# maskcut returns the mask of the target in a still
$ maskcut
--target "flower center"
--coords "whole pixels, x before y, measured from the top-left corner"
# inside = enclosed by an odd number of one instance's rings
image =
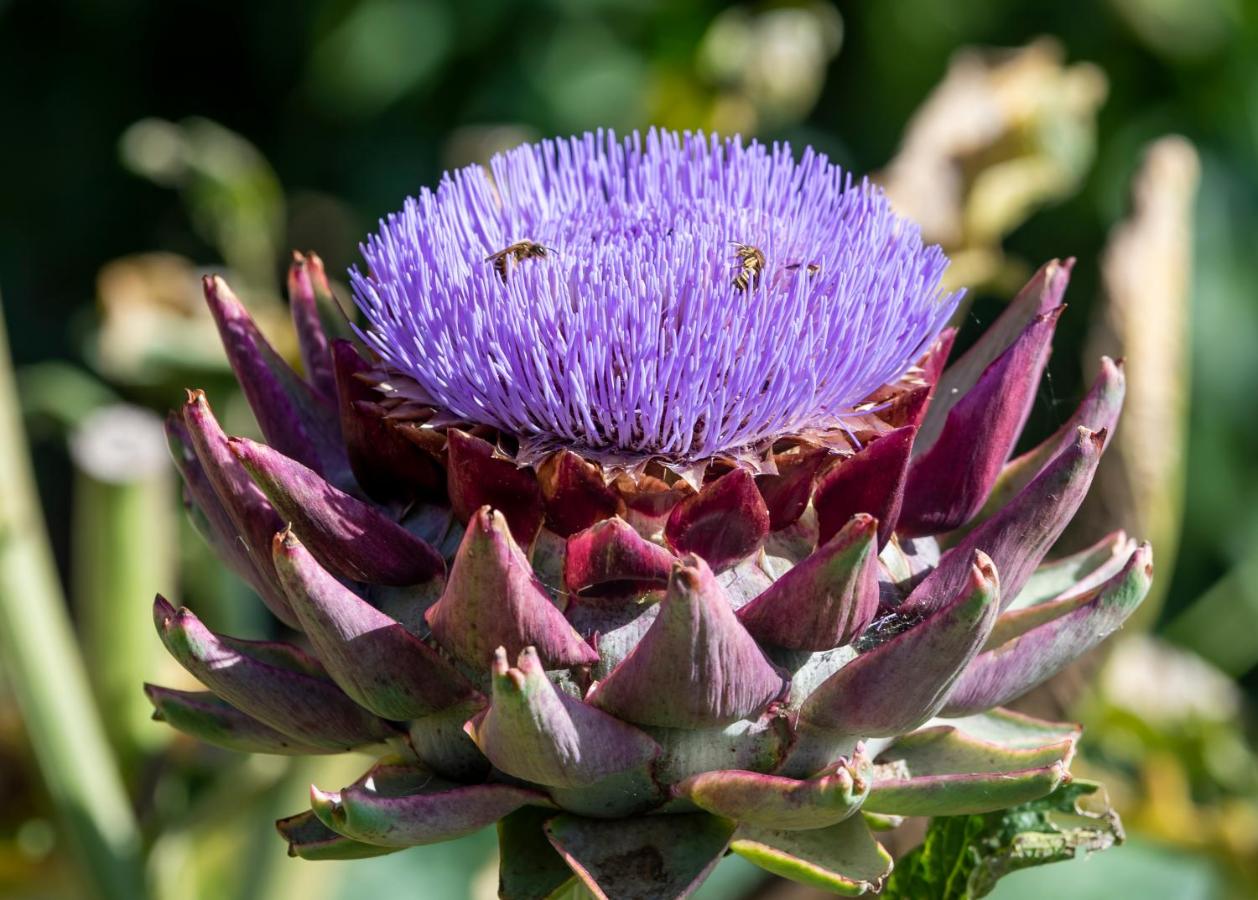
[[[371,274],[351,273],[357,300],[370,322],[363,336],[390,365],[413,380],[422,399],[456,419],[498,427],[539,448],[569,446],[587,454],[691,460],[745,448],[803,429],[833,427],[873,390],[900,376],[942,328],[958,296],[940,297],[939,279],[948,262],[938,247],[923,247],[916,227],[894,216],[879,191],[855,185],[824,158],[808,150],[797,163],[788,149],[653,131],[645,137],[594,136],[521,147],[492,161],[492,179],[479,167],[458,171],[390,217],[363,249]]]

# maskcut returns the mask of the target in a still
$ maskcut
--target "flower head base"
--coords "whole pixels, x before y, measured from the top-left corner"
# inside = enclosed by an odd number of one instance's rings
[[[494,158],[489,170],[473,167],[448,174],[434,193],[426,189],[388,219],[363,248],[369,271],[352,273],[355,298],[370,322],[362,337],[385,361],[414,382],[403,390],[453,421],[492,426],[519,438],[526,453],[568,447],[597,458],[696,460],[769,442],[786,434],[834,428],[877,388],[904,375],[944,326],[960,295],[941,296],[939,282],[948,262],[938,247],[924,247],[916,226],[895,216],[879,190],[851,178],[810,148],[796,161],[788,147],[655,130],[620,140],[610,132],[527,145]]]

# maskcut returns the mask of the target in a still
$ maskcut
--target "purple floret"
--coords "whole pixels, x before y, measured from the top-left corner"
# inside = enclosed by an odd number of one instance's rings
[[[939,246],[924,246],[917,226],[895,215],[879,189],[853,179],[809,147],[796,162],[788,146],[656,130],[619,139],[610,131],[522,146],[492,159],[489,172],[475,165],[446,175],[435,192],[425,189],[387,219],[362,248],[369,272],[351,271],[354,294],[369,323],[361,335],[389,364],[415,381],[420,398],[454,419],[497,427],[533,447],[569,447],[595,455],[695,460],[756,445],[800,430],[833,428],[875,389],[900,377],[940,332],[961,294],[943,295],[939,282],[948,262]],[[545,255],[507,264],[505,280],[487,257],[521,240],[548,247]],[[740,290],[738,243],[760,249],[765,270]]]

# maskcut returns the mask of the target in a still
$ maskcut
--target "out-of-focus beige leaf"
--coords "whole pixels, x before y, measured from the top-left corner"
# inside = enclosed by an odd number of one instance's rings
[[[1000,284],[1020,276],[1022,265],[1005,261],[1000,241],[1040,207],[1073,194],[1093,162],[1096,114],[1108,90],[1104,74],[1092,63],[1065,64],[1061,47],[1052,39],[1039,39],[1024,47],[1011,50],[962,49],[953,57],[946,75],[910,120],[899,150],[880,177],[895,208],[921,225],[926,240],[941,244],[954,260],[947,277],[950,286]]]
[[[1190,293],[1193,217],[1200,163],[1191,143],[1173,135],[1151,143],[1132,185],[1132,212],[1112,230],[1102,261],[1103,297],[1089,339],[1085,359],[1096,361],[1103,355],[1126,359],[1126,397],[1121,423],[1102,462],[1082,519],[1095,534],[1119,526],[1153,543],[1161,563],[1153,590],[1137,614],[1144,623],[1155,617],[1171,575],[1179,538],[1183,498],[1190,371]]]
[[[226,362],[214,323],[204,302],[200,276],[206,271],[180,255],[153,251],[124,257],[108,262],[96,276],[100,321],[87,352],[100,372],[111,380],[129,384],[163,383],[172,371],[226,370]],[[268,303],[254,304],[256,291],[249,291],[250,309],[278,350],[291,360],[297,351],[285,311],[275,297]]]

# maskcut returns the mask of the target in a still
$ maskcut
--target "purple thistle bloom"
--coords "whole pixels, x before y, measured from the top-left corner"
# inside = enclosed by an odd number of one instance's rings
[[[945,369],[956,330],[939,331],[958,299],[938,290],[945,260],[868,185],[857,185],[811,151],[797,164],[786,149],[653,132],[622,143],[608,134],[521,148],[481,169],[461,170],[408,204],[365,248],[370,275],[354,274],[355,293],[371,319],[361,334],[385,360],[323,332],[317,307],[332,297],[318,257],[295,255],[288,281],[304,379],[276,352],[222,277],[205,279],[206,301],[265,442],[227,435],[200,390],[166,424],[194,524],[281,621],[304,634],[300,645],[222,636],[158,595],[153,617],[164,646],[206,691],[147,688],[159,718],[204,741],[240,751],[295,755],[389,750],[365,775],[339,792],[312,788],[309,809],[276,823],[294,856],[353,860],[460,837],[498,823],[503,898],[552,896],[575,883],[602,897],[687,897],[729,851],[780,874],[848,894],[880,891],[892,865],[862,816],[972,816],[1041,800],[1065,782],[1080,729],[1001,710],[1118,628],[1150,588],[1151,550],[1120,532],[1071,557],[1043,562],[1082,502],[1121,409],[1125,379],[1111,360],[1062,429],[1011,461],[1050,350],[1071,263],[1048,262],[984,334]]]
[[[425,189],[386,221],[362,249],[369,273],[351,272],[355,299],[370,321],[362,336],[392,366],[413,380],[416,398],[443,411],[443,420],[490,425],[519,437],[526,451],[570,447],[599,458],[695,460],[756,446],[793,432],[834,428],[877,388],[901,377],[943,328],[961,294],[941,295],[940,280],[948,262],[940,247],[923,245],[917,226],[896,216],[879,189],[853,179],[809,147],[797,162],[788,146],[654,130],[619,140],[611,131],[520,147],[492,159],[489,173],[475,165],[446,175],[435,192]],[[529,258],[490,258],[522,240],[545,249]],[[746,267],[740,244],[762,254],[763,268]]]

